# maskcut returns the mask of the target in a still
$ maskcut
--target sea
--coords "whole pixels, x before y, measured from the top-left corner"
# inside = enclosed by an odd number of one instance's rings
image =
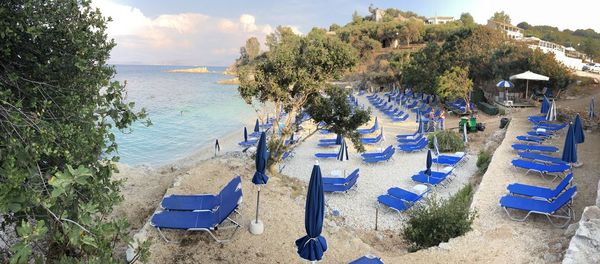
[[[252,108],[246,104],[238,94],[237,85],[226,85],[216,84],[219,80],[232,78],[222,74],[226,67],[208,67],[209,73],[173,73],[168,70],[192,68],[197,66],[165,66],[143,65],[115,65],[117,73],[114,79],[122,82],[126,81],[127,101],[134,102],[137,110],[145,108],[152,125],[148,127],[139,122],[133,125],[131,131],[115,131],[119,157],[121,162],[132,166],[141,165],[156,167],[168,164],[189,156],[207,146],[214,145],[215,140],[239,130],[240,136],[244,122],[256,115]]]

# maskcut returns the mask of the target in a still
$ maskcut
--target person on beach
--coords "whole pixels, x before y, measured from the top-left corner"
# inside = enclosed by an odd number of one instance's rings
[[[442,109],[439,117],[439,128],[440,130],[444,130],[445,113],[445,110]]]
[[[429,122],[428,121],[427,131],[435,131],[435,113],[433,107],[428,116]]]

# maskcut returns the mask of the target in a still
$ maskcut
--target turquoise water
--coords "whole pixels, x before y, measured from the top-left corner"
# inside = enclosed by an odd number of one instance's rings
[[[216,81],[232,77],[216,73],[197,74],[191,73],[169,73],[168,70],[186,68],[191,67],[171,66],[160,66],[116,65],[117,73],[115,79],[121,81],[127,80],[127,100],[135,102],[138,109],[142,107],[146,108],[153,125],[148,128],[139,123],[134,125],[132,133],[127,134],[116,131],[116,136],[119,149],[120,162],[132,165],[138,165],[143,164],[153,166],[163,165],[185,157],[208,145],[213,145],[215,140],[233,132],[239,130],[241,135],[243,122],[255,115],[254,111],[243,102],[237,91],[237,85],[218,85]],[[215,71],[222,72],[225,67],[209,67],[209,71]]]

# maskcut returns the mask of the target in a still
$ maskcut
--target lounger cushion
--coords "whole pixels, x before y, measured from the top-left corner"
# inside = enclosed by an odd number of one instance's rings
[[[576,187],[574,186],[569,189],[563,193],[555,200],[551,202],[527,198],[516,196],[507,195],[501,198],[500,203],[502,207],[521,210],[526,211],[531,211],[548,214],[552,214],[569,202],[573,198],[576,193]]]
[[[555,173],[564,172],[570,169],[570,166],[566,164],[543,164],[535,162],[520,159],[516,159],[511,162],[514,166],[522,168],[540,172],[549,173]]]
[[[565,190],[573,178],[573,173],[569,173],[554,189],[517,183],[513,183],[507,186],[507,190],[514,195],[519,195],[542,199],[545,200],[550,200],[556,198],[564,190]]]
[[[412,206],[412,203],[407,203],[407,202],[394,197],[390,195],[380,195],[378,198],[378,202],[396,210],[401,212],[406,210]]]
[[[152,225],[159,228],[178,229],[188,230],[189,229],[201,229],[199,228],[210,229],[218,224],[218,218],[216,213],[208,212],[180,211],[164,211],[156,213],[152,216],[151,223]]]
[[[391,187],[393,188],[388,189],[388,194],[395,197],[396,198],[403,200],[407,202],[414,202],[412,203],[419,201],[422,197],[422,195],[419,195],[403,189],[401,188],[395,187]]]
[[[446,179],[444,178],[442,178],[430,177],[422,173],[419,174],[415,175],[414,175],[410,178],[414,181],[421,183],[433,185],[436,185],[440,183]]]

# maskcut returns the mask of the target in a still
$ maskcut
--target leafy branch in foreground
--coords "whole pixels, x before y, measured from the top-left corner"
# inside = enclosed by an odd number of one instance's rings
[[[10,246],[9,255],[11,263],[26,263],[30,261],[72,263],[119,263],[119,257],[113,255],[114,248],[130,242],[127,220],[111,216],[112,208],[123,199],[119,193],[122,182],[111,179],[118,157],[113,156],[117,148],[112,128],[126,130],[132,123],[145,118],[145,111],[134,112],[134,104],[125,101],[125,86],[111,80],[115,73],[114,67],[108,66],[106,62],[115,43],[106,39],[107,20],[85,0],[48,1],[36,0],[0,1],[0,131],[0,216],[3,220],[0,235]],[[16,240],[7,237],[16,230]],[[140,252],[147,253],[143,247]]]

